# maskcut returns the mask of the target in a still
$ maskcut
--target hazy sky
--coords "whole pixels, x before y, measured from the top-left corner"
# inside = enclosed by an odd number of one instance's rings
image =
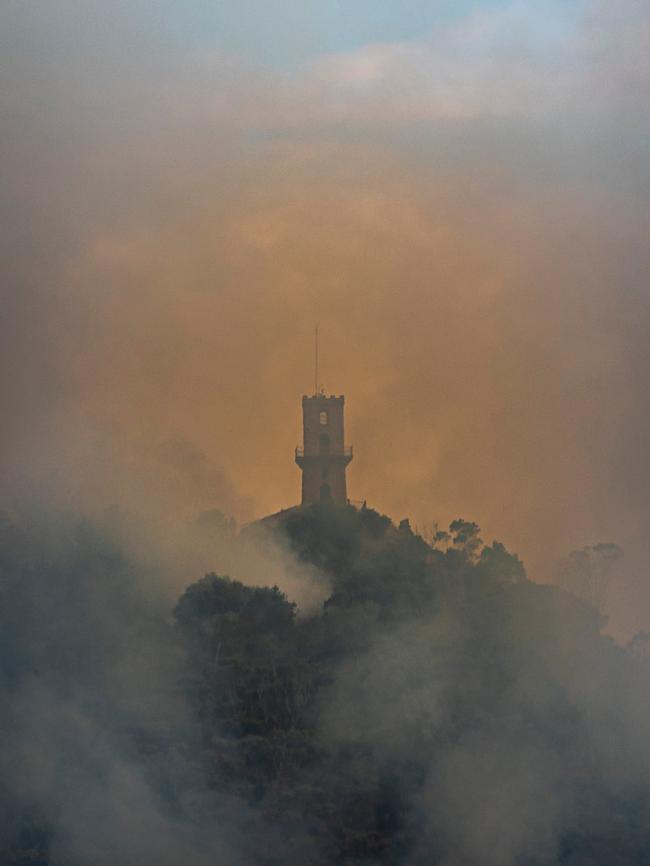
[[[312,388],[312,325],[322,327],[322,380],[328,392],[345,393],[349,439],[355,446],[349,493],[398,518],[408,516],[419,525],[466,516],[522,554],[535,578],[552,580],[554,560],[572,548],[611,539],[627,550],[614,616],[624,630],[650,626],[649,554],[649,198],[650,10],[645,2],[331,2],[272,0],[268,2],[11,0],[0,8],[1,114],[3,481],[6,500],[46,499],[91,509],[114,503],[180,520],[215,505],[245,520],[297,502],[300,484],[291,449],[300,439],[300,395]]]

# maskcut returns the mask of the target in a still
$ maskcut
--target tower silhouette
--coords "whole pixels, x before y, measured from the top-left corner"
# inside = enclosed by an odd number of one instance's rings
[[[309,505],[320,501],[327,500],[343,505],[347,503],[346,468],[353,456],[352,448],[344,443],[344,396],[326,396],[320,392],[311,396],[302,396],[303,420],[303,446],[296,448],[295,459],[302,472],[302,505]]]

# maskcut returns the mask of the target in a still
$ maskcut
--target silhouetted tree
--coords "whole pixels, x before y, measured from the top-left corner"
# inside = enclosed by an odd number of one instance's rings
[[[607,594],[613,576],[615,564],[623,557],[623,551],[618,545],[611,543],[600,543],[593,546],[589,546],[573,551],[558,563],[557,576],[559,585],[568,591],[588,602],[601,613],[605,612]]]

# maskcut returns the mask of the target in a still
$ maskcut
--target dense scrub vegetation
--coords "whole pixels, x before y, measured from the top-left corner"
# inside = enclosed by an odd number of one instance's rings
[[[285,827],[314,863],[633,863],[650,856],[646,798],[650,788],[626,783],[639,746],[635,696],[647,692],[647,672],[599,632],[604,622],[595,610],[560,590],[527,582],[522,563],[497,543],[483,547],[475,524],[457,520],[443,539],[444,551],[430,547],[403,522],[398,528],[372,510],[315,508],[291,511],[274,531],[286,534],[297,556],[321,568],[331,581],[331,595],[321,614],[299,619],[276,589],[251,589],[212,574],[188,589],[175,609],[178,624],[191,650],[192,688],[206,736],[205,758],[215,785],[231,787]]]
[[[603,618],[593,607],[561,589],[528,582],[522,563],[499,543],[483,545],[476,525],[459,519],[427,545],[404,521],[397,527],[374,510],[318,506],[286,512],[270,527],[253,527],[260,544],[285,544],[300,561],[315,567],[330,589],[323,609],[305,616],[275,587],[253,587],[210,573],[184,591],[169,622],[135,587],[127,561],[86,527],[42,562],[10,523],[5,523],[0,618],[6,741],[29,748],[16,732],[27,711],[49,713],[29,728],[32,745],[44,751],[39,725],[57,730],[48,737],[48,750],[59,749],[60,777],[22,783],[15,765],[5,777],[0,800],[4,862],[18,864],[140,863],[193,863],[434,866],[625,866],[650,862],[650,750],[646,741],[650,713],[649,662],[602,635]],[[137,769],[138,789],[128,788],[129,807],[163,840],[159,848],[143,841],[127,819],[115,816],[115,763]],[[71,765],[76,786],[99,805],[91,820],[67,789]],[[66,738],[66,725],[76,731],[81,717],[85,733],[81,756]],[[114,669],[134,665],[137,675],[117,680]],[[86,830],[74,826],[74,806]]]

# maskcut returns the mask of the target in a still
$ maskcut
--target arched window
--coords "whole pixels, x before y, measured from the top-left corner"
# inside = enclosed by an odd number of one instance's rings
[[[320,412],[319,421],[320,419],[320,425],[325,426],[328,424],[328,415],[327,411],[324,410]]]

